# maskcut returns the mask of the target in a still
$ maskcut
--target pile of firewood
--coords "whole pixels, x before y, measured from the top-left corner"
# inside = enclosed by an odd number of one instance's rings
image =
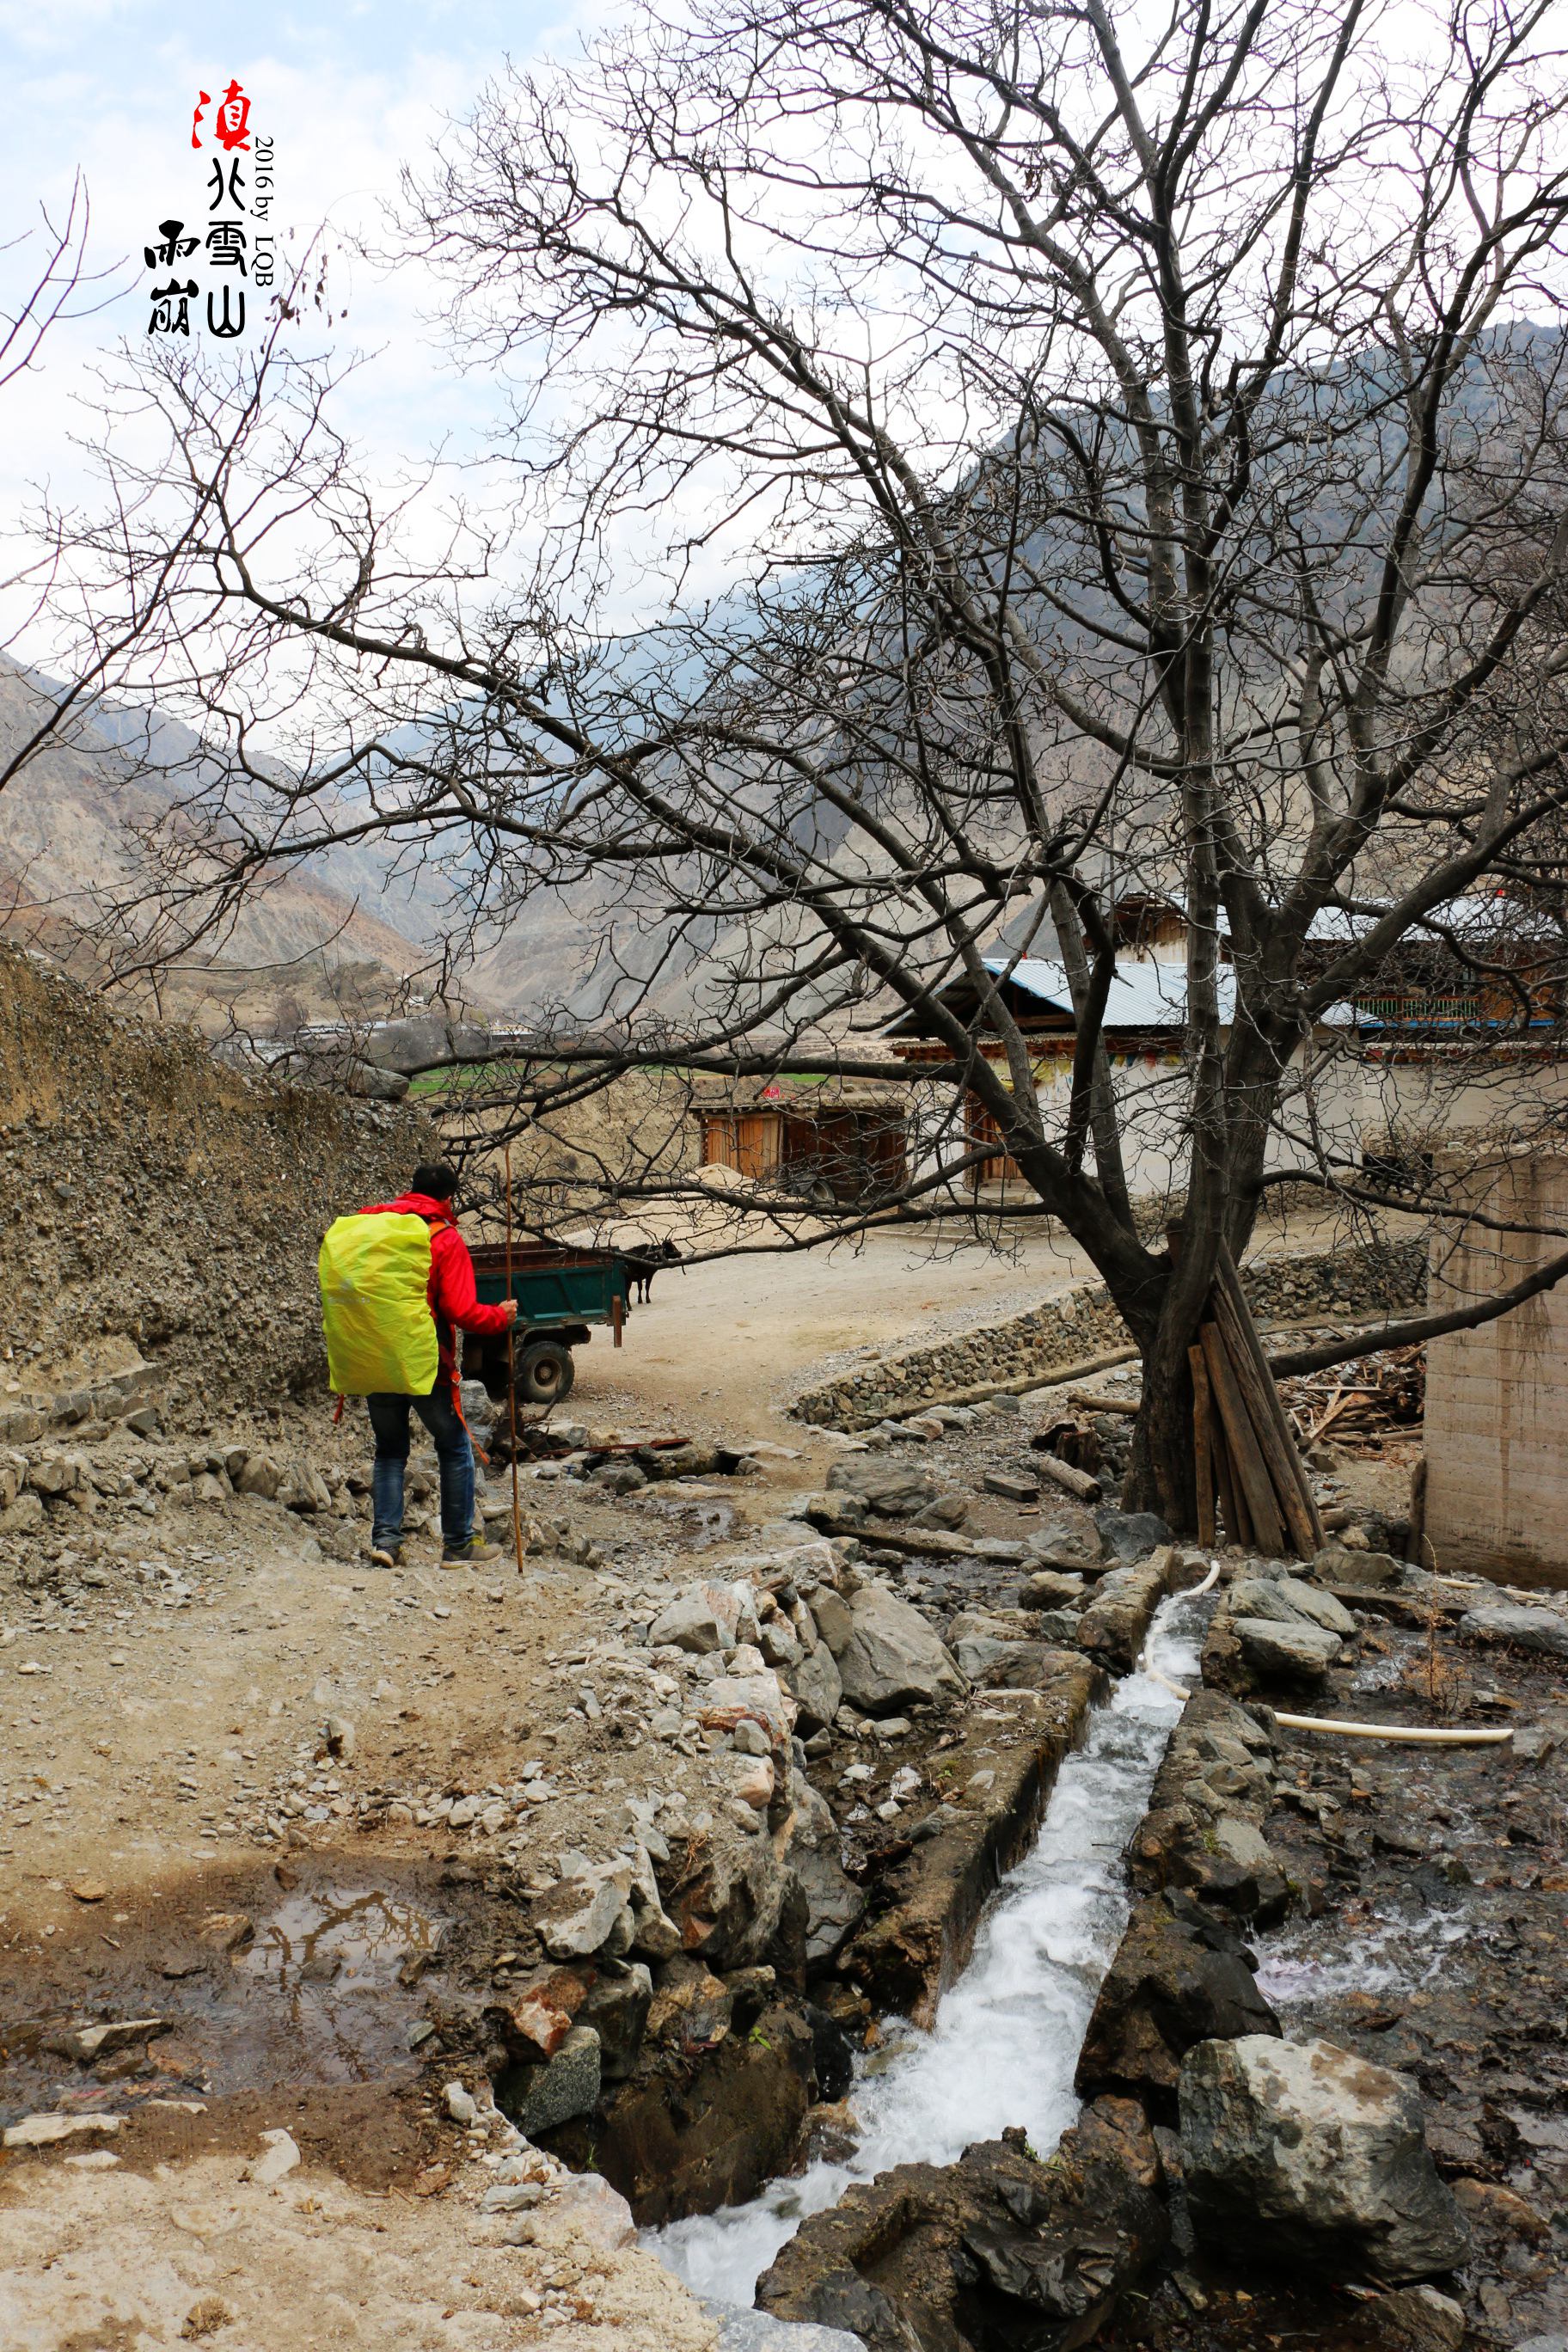
[[[1194,1396],[1194,1430],[1199,1541],[1213,1544],[1220,1523],[1227,1539],[1276,1557],[1290,1550],[1310,1559],[1324,1542],[1322,1526],[1291,1427],[1266,1359],[1232,1257],[1223,1250],[1208,1308],[1189,1354]]]
[[[1328,1442],[1353,1450],[1376,1450],[1391,1434],[1417,1428],[1425,1418],[1426,1345],[1418,1343],[1291,1380],[1285,1386],[1284,1396],[1297,1438],[1303,1448]]]

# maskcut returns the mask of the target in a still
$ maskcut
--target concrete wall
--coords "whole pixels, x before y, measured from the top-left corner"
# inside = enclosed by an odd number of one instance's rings
[[[1427,1473],[1426,1527],[1441,1569],[1497,1573],[1511,1583],[1568,1590],[1568,1286],[1563,1286],[1479,1328],[1449,1334],[1429,1343],[1426,1422]],[[1563,1246],[1560,1234],[1487,1234],[1474,1227],[1463,1246],[1435,1244],[1429,1276],[1430,1306],[1461,1305],[1507,1287]],[[1568,1160],[1521,1152],[1476,1177],[1476,1204],[1504,1222],[1568,1227]]]

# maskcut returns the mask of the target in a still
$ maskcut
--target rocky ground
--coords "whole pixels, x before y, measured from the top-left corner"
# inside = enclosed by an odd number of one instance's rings
[[[120,1361],[81,1390],[78,1414],[0,1453],[0,1698],[7,1730],[0,1843],[7,1996],[0,2032],[1,2204],[15,2210],[0,2339],[39,2352],[195,2340],[268,2346],[280,2297],[297,2344],[710,2347],[718,2326],[633,2240],[634,2226],[744,2195],[854,2119],[842,2102],[880,2010],[922,2011],[963,1955],[994,1874],[1020,1851],[1101,1677],[1131,1666],[1152,1607],[1206,1567],[1123,1515],[1040,1483],[1050,1397],[935,1414],[853,1443],[800,1427],[704,1427],[626,1395],[521,1467],[524,1569],[439,1570],[429,1462],[416,1465],[406,1562],[393,1574],[367,1565],[363,1432],[296,1409],[210,1423]],[[1177,1764],[1131,1861],[1147,1903],[1186,1897],[1231,1956],[1232,2026],[1267,2017],[1415,2080],[1429,2146],[1471,2236],[1466,2262],[1437,2275],[1476,2342],[1508,2346],[1560,2326],[1565,2097],[1561,1751],[1568,1626],[1552,1601],[1440,1585],[1381,1557],[1402,1545],[1403,1465],[1324,1458],[1319,1475],[1338,1540],[1305,1586],[1235,1557],[1205,1667],[1217,1705],[1250,1707],[1266,1772],[1241,1752],[1241,1801],[1191,1811],[1215,1762]],[[1393,2341],[1401,2309],[1349,2263],[1240,2272],[1188,2225],[1176,2133],[1180,2032],[1149,2080],[1109,2063],[1048,2210],[1059,2241],[1124,2208],[1109,2340],[1197,2345]],[[1353,1749],[1277,1730],[1270,1707],[1528,1730],[1509,1750]],[[994,2236],[1032,2158],[1013,2150],[973,2169]],[[1090,1419],[1112,1489],[1128,1423],[1112,1412]],[[964,2305],[931,2344],[1001,2344]],[[483,1494],[490,1532],[510,1539],[510,1480]],[[1017,2263],[995,2239],[1002,2327]],[[944,2184],[930,2190],[973,2237],[981,2223]],[[802,2289],[787,2316],[830,2321]],[[573,2187],[562,2161],[612,2185]]]

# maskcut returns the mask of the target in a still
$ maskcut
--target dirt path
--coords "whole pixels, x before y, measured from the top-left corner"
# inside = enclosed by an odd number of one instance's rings
[[[1005,1254],[973,1242],[934,1252],[930,1243],[892,1233],[872,1234],[858,1247],[729,1259],[659,1271],[648,1307],[635,1311],[619,1360],[596,1339],[581,1356],[574,1411],[599,1398],[626,1396],[701,1426],[750,1427],[798,1443],[798,1425],[783,1422],[785,1407],[811,1368],[860,1350],[913,1344],[1022,1310],[1050,1292],[1091,1276],[1088,1261],[1065,1234],[1027,1227]]]

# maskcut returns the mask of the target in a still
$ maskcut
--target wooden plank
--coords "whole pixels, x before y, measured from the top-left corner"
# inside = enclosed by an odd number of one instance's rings
[[[1286,1547],[1286,1530],[1271,1477],[1258,1442],[1220,1328],[1215,1322],[1206,1321],[1199,1328],[1214,1397],[1228,1445],[1235,1486],[1245,1502],[1258,1548],[1269,1556],[1281,1556]]]
[[[1266,1360],[1229,1248],[1221,1244],[1213,1300],[1261,1446],[1276,1486],[1293,1544],[1302,1558],[1310,1559],[1324,1544],[1324,1531],[1306,1469],[1298,1452],[1274,1378]]]
[[[1215,1409],[1211,1384],[1210,1411],[1210,1437],[1220,1511],[1227,1542],[1251,1546],[1252,1529],[1243,1503],[1238,1497],[1222,1424]]]
[[[1204,1548],[1213,1547],[1215,1538],[1214,1457],[1211,1433],[1212,1409],[1206,1367],[1201,1345],[1190,1346],[1188,1355],[1194,1401],[1194,1471],[1198,1539]]]

